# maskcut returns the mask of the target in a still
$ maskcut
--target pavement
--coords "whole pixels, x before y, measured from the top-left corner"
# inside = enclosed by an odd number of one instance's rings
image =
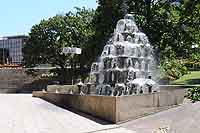
[[[188,103],[182,104],[182,105],[175,108],[172,108],[158,113],[148,116],[135,120],[134,120],[121,124],[122,127],[127,129],[132,130],[138,133],[163,133],[199,133],[200,131],[200,102],[196,103]]]
[[[33,98],[32,95],[26,94],[0,94],[0,133],[63,133],[61,132],[70,133],[82,133],[98,131],[102,131],[102,130],[111,128],[112,129],[117,127],[117,125],[113,125],[106,123],[101,122],[97,120],[93,120],[67,110],[63,109],[45,101],[38,98]]]
[[[116,125],[117,124],[111,124],[107,122],[98,119],[82,113],[79,113],[60,108],[39,98],[34,98],[29,94],[0,94],[0,106],[1,104],[0,113],[0,133],[63,133],[61,132],[70,133],[199,133],[200,129],[200,103],[191,104],[191,103],[184,104],[178,107],[174,108],[145,117]]]

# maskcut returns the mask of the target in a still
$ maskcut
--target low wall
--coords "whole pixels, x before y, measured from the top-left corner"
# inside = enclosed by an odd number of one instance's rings
[[[21,69],[17,69],[11,68],[13,69],[8,69],[4,68],[6,69],[0,69],[0,93],[32,93],[33,90],[37,91],[39,90],[46,89],[48,82],[46,79],[40,79],[37,77],[33,77],[29,75],[26,74],[25,69],[19,68]]]
[[[79,111],[80,111],[91,114],[91,115],[96,116],[105,120],[111,121],[112,122],[116,121],[115,114],[116,110],[116,99],[115,97],[103,96],[90,96],[82,95],[84,96],[78,95],[62,94],[58,93],[54,93],[48,92],[49,93],[37,92],[33,92],[33,97],[38,97],[48,101],[62,107],[68,108],[71,107]]]
[[[47,87],[47,91],[50,92],[56,92],[56,90],[62,93],[71,93],[69,92],[73,91],[73,93],[77,94],[78,93],[78,89],[77,85],[48,85]],[[90,93],[93,94],[95,94],[96,90],[94,85],[92,85],[90,89]],[[82,89],[82,91],[86,93],[87,91],[87,89]]]
[[[50,92],[56,92],[56,90],[62,93],[70,93],[71,89],[73,92],[78,92],[78,87],[75,85],[48,85],[47,87],[47,91]]]
[[[136,118],[153,113],[169,108],[182,103],[184,99],[184,95],[178,95],[170,93],[152,93],[154,94],[137,95],[133,96],[129,96],[117,97],[116,106],[116,122],[126,121],[132,119]]]
[[[184,89],[174,89],[170,90],[165,90],[165,92],[160,92],[156,93],[139,95],[125,96],[116,97],[108,96],[85,95],[76,95],[66,94],[47,92],[48,93],[38,92],[33,92],[33,97],[38,97],[60,106],[67,108],[73,108],[79,111],[81,111],[92,115],[111,122],[116,123],[125,121],[143,116],[152,113],[168,108],[174,105],[177,105],[182,103],[184,99],[185,91]]]

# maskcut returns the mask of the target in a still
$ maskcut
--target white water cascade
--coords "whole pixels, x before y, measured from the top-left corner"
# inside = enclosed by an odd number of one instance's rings
[[[90,82],[96,84],[96,93],[99,95],[108,95],[112,96],[131,95],[146,93],[151,93],[157,90],[156,83],[151,79],[152,67],[153,58],[152,53],[152,48],[149,42],[147,37],[144,33],[140,32],[135,22],[134,23],[134,18],[131,14],[127,14],[124,18],[118,21],[113,37],[108,41],[104,48],[99,62],[92,63],[90,77]]]

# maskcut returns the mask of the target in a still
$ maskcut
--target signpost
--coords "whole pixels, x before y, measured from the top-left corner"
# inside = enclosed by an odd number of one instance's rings
[[[76,54],[80,55],[82,52],[83,51],[79,48],[73,47],[64,47],[62,53],[67,54]]]
[[[71,54],[72,58],[73,58],[74,54],[80,55],[82,53],[82,49],[81,48],[77,48],[72,46],[72,47],[64,47],[62,51],[63,54]],[[71,67],[72,68],[72,86],[74,84],[74,81],[73,81],[73,74],[74,74],[73,64]],[[72,61],[73,61],[73,60]],[[72,62],[73,63],[73,62]],[[76,67],[76,66],[75,67]]]

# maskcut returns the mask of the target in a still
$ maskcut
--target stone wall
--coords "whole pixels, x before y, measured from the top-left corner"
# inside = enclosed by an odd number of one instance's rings
[[[130,119],[137,118],[146,115],[166,109],[175,106],[173,105],[178,105],[182,103],[184,99],[184,96],[186,91],[183,89],[179,89],[181,90],[170,90],[165,92],[161,92],[157,93],[140,95],[130,96],[117,97],[117,106],[116,115],[117,122],[126,121]]]
[[[23,83],[23,80],[26,76],[23,71],[22,69],[0,69],[0,92],[3,93],[9,93],[13,92],[11,93],[18,92],[16,91],[20,88],[22,81]]]
[[[154,93],[150,94],[139,95],[125,96],[116,97],[106,96],[84,95],[77,95],[65,94],[49,92],[44,93],[42,92],[33,92],[33,96],[35,97],[39,97],[55,104],[66,108],[73,108],[75,109],[92,115],[103,119],[114,123],[117,123],[129,120],[129,119],[133,119],[152,113],[180,104],[183,102],[185,93],[185,89],[173,89],[171,90],[165,90],[165,92]]]
[[[41,90],[47,86],[47,81],[43,80],[38,80],[40,79],[27,75],[24,70],[25,69],[0,69],[0,93],[10,93],[27,92],[32,92],[34,90]]]

